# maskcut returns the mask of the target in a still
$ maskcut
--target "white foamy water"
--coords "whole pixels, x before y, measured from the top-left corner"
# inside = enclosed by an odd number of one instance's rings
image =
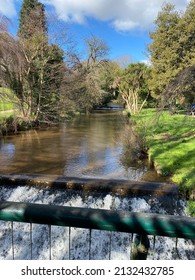
[[[12,232],[12,223],[8,222],[0,221],[0,259],[15,259],[22,260],[35,259],[46,260],[50,258],[57,260],[70,259],[105,259],[126,260],[130,259],[132,239],[132,235],[127,233],[109,232],[97,230],[93,230],[53,226],[42,225],[19,223],[14,222]],[[86,194],[79,192],[59,191],[25,186],[23,187],[12,188],[0,187],[0,200],[4,201],[26,202],[58,205],[80,207],[123,210],[138,212],[185,215],[185,202],[181,200],[177,201],[170,197],[164,199],[151,196],[146,196],[138,198],[132,197],[121,197],[109,194],[101,195]],[[176,238],[156,237],[154,242],[154,237],[150,237],[150,249],[148,259],[195,259],[194,244],[189,240],[179,239],[176,246]]]

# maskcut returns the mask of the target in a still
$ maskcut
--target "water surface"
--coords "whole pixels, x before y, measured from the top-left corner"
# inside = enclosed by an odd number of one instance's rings
[[[82,116],[77,118],[73,121],[65,123],[59,127],[46,129],[26,131],[16,136],[9,136],[0,140],[0,173],[32,173],[53,174],[69,176],[84,177],[125,179],[140,180],[147,170],[146,165],[137,166],[136,162],[133,166],[125,167],[121,162],[122,146],[120,138],[125,122],[122,113],[120,112],[97,112],[87,116]]]

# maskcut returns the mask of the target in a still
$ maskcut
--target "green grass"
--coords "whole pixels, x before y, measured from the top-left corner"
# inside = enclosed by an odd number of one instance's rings
[[[7,103],[4,102],[0,103],[0,111],[4,111],[13,110],[13,105],[11,103]]]
[[[4,88],[0,88],[0,111],[4,111],[13,110],[14,108],[14,100],[15,98],[12,92],[11,91],[11,90]],[[6,95],[7,97],[4,96]]]
[[[137,122],[139,131],[145,131],[145,133],[149,150],[149,157],[153,160],[158,171],[165,176],[170,176],[172,181],[178,185],[181,193],[187,196],[195,191],[195,117],[183,115],[181,114],[171,115],[167,112],[157,112],[152,109],[145,109],[141,114],[134,117]]]
[[[9,129],[11,120],[13,119],[12,115],[16,114],[14,103],[16,103],[16,98],[13,93],[10,89],[0,87],[0,135],[6,134]]]
[[[4,119],[9,118],[9,117],[14,115],[16,113],[13,111],[6,111],[8,112],[4,111],[6,112],[0,112],[0,122],[1,124],[1,119]]]

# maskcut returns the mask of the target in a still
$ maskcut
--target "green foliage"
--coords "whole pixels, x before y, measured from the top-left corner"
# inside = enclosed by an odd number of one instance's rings
[[[38,124],[35,122],[25,120],[22,118],[18,117],[14,114],[6,114],[8,115],[3,115],[2,118],[0,114],[0,135],[16,134],[18,131],[22,131],[30,129],[33,127],[34,127]]]
[[[151,55],[152,69],[152,78],[150,82],[150,87],[152,91],[153,96],[157,98],[162,93],[166,86],[169,81],[174,77],[177,72],[180,61],[180,57],[177,55],[176,48],[181,34],[181,30],[178,31],[178,24],[180,19],[180,15],[175,9],[174,5],[170,4],[164,5],[155,22],[156,27],[155,31],[150,33],[150,38],[153,40],[149,47],[149,51]]]
[[[149,47],[149,51],[151,56],[152,68],[152,78],[150,82],[150,87],[152,91],[153,96],[158,99],[162,99],[166,88],[170,81],[172,81],[180,71],[192,65],[194,65],[195,61],[195,27],[194,23],[195,19],[195,1],[193,0],[188,4],[186,11],[182,14],[175,10],[175,6],[171,4],[166,4],[164,5],[155,22],[156,27],[155,31],[150,33],[150,35],[152,42]]]
[[[182,35],[180,39],[180,43],[179,47],[180,52],[178,53],[179,55],[182,59],[182,64],[185,66],[182,68],[190,66],[195,64],[195,28],[194,24],[195,20],[195,0],[191,0],[188,5],[187,8],[180,21],[179,27],[182,31]]]
[[[49,45],[48,39],[45,13],[43,5],[37,1],[33,0],[24,0],[20,15],[20,28],[18,32],[19,40],[15,38],[8,33],[0,33],[0,67],[2,84],[11,89],[15,96],[16,103],[21,116],[26,120],[37,121],[58,121],[61,105],[61,97],[60,89],[64,75],[63,51],[56,45]],[[12,58],[9,60],[5,59],[8,57]]]
[[[141,110],[149,95],[148,82],[149,77],[150,73],[149,68],[143,63],[135,63],[133,64],[129,64],[127,68],[118,70],[118,76],[117,74],[113,84],[113,88],[117,90],[121,96],[125,104],[127,109],[131,114],[135,114]]]
[[[24,0],[23,3],[20,13],[19,26],[18,37],[28,39],[36,33],[46,33],[47,30],[45,13],[44,6],[43,4],[36,0]]]
[[[0,32],[0,85],[11,89],[16,97],[18,110],[23,119],[34,122],[59,122],[61,116],[66,116],[76,111],[83,111],[88,112],[95,107],[100,105],[110,99],[110,92],[107,91],[108,86],[107,81],[102,79],[102,73],[105,69],[107,62],[108,47],[104,41],[99,38],[92,36],[85,40],[87,53],[87,56],[80,58],[74,48],[70,49],[68,44],[66,35],[58,34],[56,38],[56,31],[50,35],[51,28],[48,32],[44,5],[37,0],[24,0],[20,13],[20,22],[17,39],[7,32]],[[61,43],[65,38],[67,45],[63,46],[67,53],[65,57],[67,64],[64,61],[64,53],[56,43]]]
[[[100,71],[99,76],[102,90],[106,93],[104,99],[104,103],[106,104],[112,100],[117,99],[119,94],[117,90],[118,89],[113,89],[112,84],[113,86],[114,81],[117,76],[119,72],[119,66],[116,62],[112,61],[109,61],[105,63],[103,69]]]

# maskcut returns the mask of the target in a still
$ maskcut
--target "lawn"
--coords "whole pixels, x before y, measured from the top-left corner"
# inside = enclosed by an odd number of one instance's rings
[[[11,91],[11,90],[4,88],[0,88],[0,111],[4,111],[13,110],[14,108],[14,100],[15,98],[12,92]],[[13,100],[13,102],[9,101],[12,100]],[[8,97],[5,97],[6,95]],[[3,95],[4,97],[2,97]]]
[[[138,127],[141,132],[144,132],[147,139],[147,144],[149,148],[149,158],[153,161],[157,171],[164,176],[170,176],[172,181],[177,184],[182,194],[188,197],[195,192],[195,117],[181,114],[170,115],[168,112],[162,112],[151,109],[145,109],[141,114],[134,117],[137,122]]]

